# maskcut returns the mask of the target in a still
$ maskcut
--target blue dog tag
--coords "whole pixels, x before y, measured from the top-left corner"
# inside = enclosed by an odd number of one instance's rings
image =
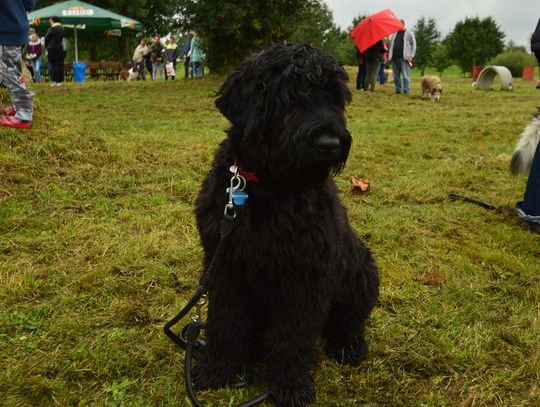
[[[233,204],[237,206],[243,206],[245,202],[248,198],[248,194],[246,192],[239,190],[235,190],[237,191],[233,191],[232,196]]]

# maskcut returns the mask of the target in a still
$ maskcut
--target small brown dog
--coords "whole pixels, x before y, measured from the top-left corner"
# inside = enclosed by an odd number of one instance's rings
[[[119,76],[118,79],[121,80],[127,81],[129,77],[129,75],[128,71],[124,68],[121,68],[123,69],[119,72]]]
[[[441,79],[437,76],[426,76],[422,78],[421,86],[422,86],[422,97],[429,96],[432,102],[439,101],[442,94],[442,88]]]

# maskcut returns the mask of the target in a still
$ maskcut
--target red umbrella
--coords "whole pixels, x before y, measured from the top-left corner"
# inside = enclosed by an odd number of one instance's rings
[[[385,9],[362,20],[350,33],[350,35],[358,49],[362,52],[376,43],[380,40],[391,34],[404,29],[404,27],[402,23],[390,9]]]

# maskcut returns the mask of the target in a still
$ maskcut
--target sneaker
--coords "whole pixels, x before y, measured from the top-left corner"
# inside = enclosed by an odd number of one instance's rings
[[[52,87],[56,86],[56,82],[50,82],[50,85],[48,85]]]
[[[32,126],[32,121],[24,121],[14,118],[16,117],[4,116],[0,116],[0,124],[5,127],[17,128],[22,129],[30,129]]]

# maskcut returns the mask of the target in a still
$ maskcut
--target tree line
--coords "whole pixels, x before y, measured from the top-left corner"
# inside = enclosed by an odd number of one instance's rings
[[[141,21],[144,28],[144,36],[150,37],[156,34],[165,35],[171,31],[181,38],[189,30],[195,30],[204,41],[207,55],[207,66],[214,72],[223,73],[233,68],[248,55],[270,44],[283,41],[296,42],[307,42],[319,47],[333,55],[342,63],[348,65],[356,65],[354,45],[348,33],[365,16],[359,15],[352,18],[350,27],[342,29],[335,23],[331,10],[323,0],[238,0],[233,2],[224,0],[89,0],[92,4]],[[525,47],[504,43],[505,35],[493,18],[468,17],[456,23],[453,30],[443,38],[433,18],[422,17],[412,26],[417,42],[417,52],[414,65],[423,72],[429,67],[441,72],[455,63],[465,75],[471,73],[474,65],[484,65],[504,52],[509,53],[510,64],[534,64],[534,59],[526,53]],[[94,60],[116,58],[129,59],[130,51],[138,39],[126,37],[118,39],[102,38],[87,39],[86,43],[90,59]],[[59,2],[55,0],[40,0],[39,6],[44,7]]]

